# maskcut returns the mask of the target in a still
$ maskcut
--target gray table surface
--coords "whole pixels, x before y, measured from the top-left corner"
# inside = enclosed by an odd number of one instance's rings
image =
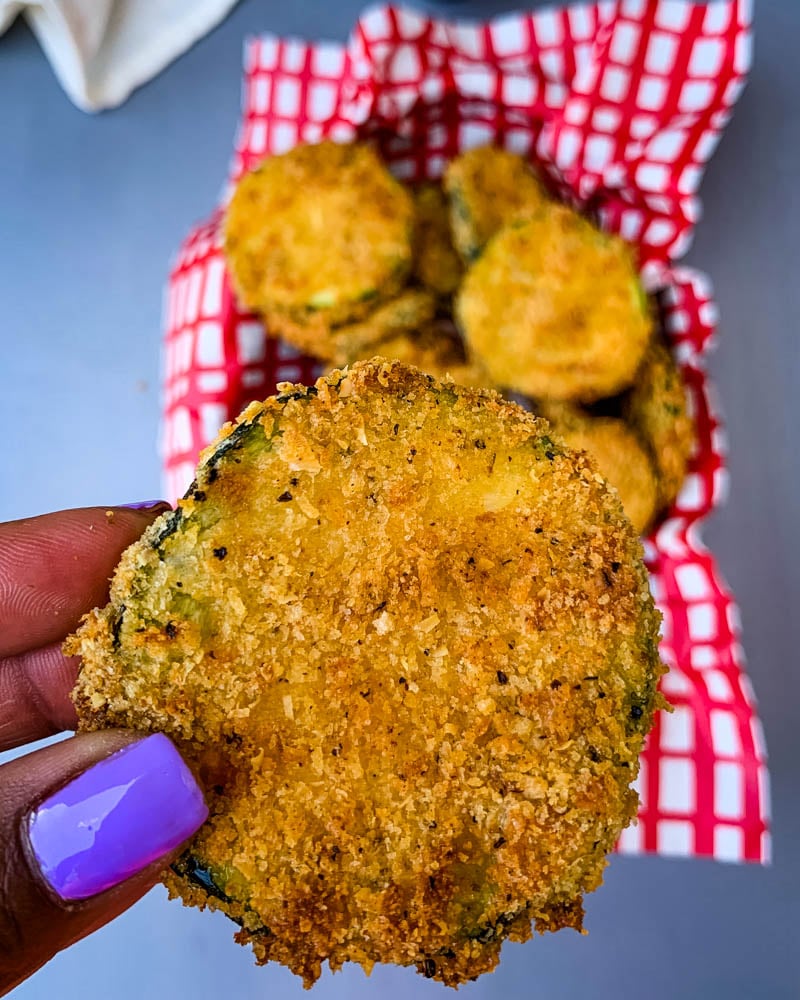
[[[613,858],[604,887],[588,900],[588,938],[566,932],[505,948],[500,970],[463,989],[464,997],[631,998],[800,998],[800,948],[794,919],[800,891],[798,780],[798,648],[800,641],[797,504],[800,481],[795,432],[800,421],[799,254],[800,79],[796,48],[800,27],[799,0],[761,0],[756,17],[756,55],[751,80],[703,183],[704,215],[688,260],[712,275],[722,316],[720,343],[711,366],[728,421],[732,491],[727,505],[710,521],[705,534],[741,604],[746,648],[769,743],[774,797],[774,865],[770,868],[631,858]],[[158,496],[159,351],[161,296],[168,260],[189,227],[213,207],[227,168],[238,111],[241,47],[245,34],[268,30],[310,37],[344,38],[360,6],[355,2],[295,4],[245,0],[223,25],[115,112],[87,117],[67,102],[32,36],[20,24],[0,41],[0,403],[4,458],[0,470],[0,520],[76,505],[133,501]],[[181,909],[159,888],[113,925],[63,954],[19,989],[15,996],[27,998],[301,997],[301,983],[280,967],[254,968],[249,952],[233,944],[226,919]],[[451,996],[408,970],[377,968],[369,981],[357,967],[321,979],[316,998]],[[456,3],[449,8],[472,14],[512,8],[510,4]]]

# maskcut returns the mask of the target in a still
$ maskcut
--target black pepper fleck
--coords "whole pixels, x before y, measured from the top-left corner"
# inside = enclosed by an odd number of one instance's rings
[[[113,643],[114,648],[118,649],[120,645],[120,634],[123,623],[123,619],[126,608],[125,604],[121,604],[120,608],[112,629]]]
[[[497,670],[497,680],[499,684],[504,685],[508,683],[508,678],[506,674],[501,670]]]
[[[287,502],[293,499],[292,493],[287,490],[277,497],[277,502]]]
[[[174,638],[177,636],[178,632],[177,626],[172,622],[170,620],[165,627],[165,631],[166,635],[170,638]]]
[[[227,549],[224,545],[213,549],[213,554],[216,558],[220,560],[224,560],[227,555]]]

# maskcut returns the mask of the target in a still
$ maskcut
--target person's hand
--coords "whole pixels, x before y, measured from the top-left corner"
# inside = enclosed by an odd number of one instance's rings
[[[0,996],[5,994],[60,951],[108,922],[146,893],[208,815],[202,794],[172,743],[164,736],[113,730],[79,735],[0,765]],[[61,653],[61,643],[87,610],[107,600],[108,580],[122,552],[167,505],[148,505],[141,509],[88,507],[0,525],[0,752],[76,727],[76,718],[69,696],[79,664]]]

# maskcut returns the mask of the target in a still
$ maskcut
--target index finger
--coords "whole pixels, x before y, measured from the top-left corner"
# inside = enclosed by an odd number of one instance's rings
[[[124,549],[139,537],[156,516],[170,507],[165,505],[142,510],[94,507],[59,512],[0,524],[0,657],[7,657],[59,641],[75,628],[84,613],[107,599],[109,579]]]

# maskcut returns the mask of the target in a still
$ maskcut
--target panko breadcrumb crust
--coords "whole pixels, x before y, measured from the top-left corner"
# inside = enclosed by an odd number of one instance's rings
[[[471,264],[479,257],[491,237],[507,224],[538,210],[547,202],[548,196],[529,163],[522,156],[494,146],[484,146],[471,149],[457,156],[448,164],[443,181],[450,208],[450,222],[453,242],[464,263]]]
[[[121,558],[107,607],[91,612],[65,649],[84,658],[74,697],[83,731],[111,725],[162,731],[174,739],[205,790],[212,815],[165,883],[188,904],[221,909],[242,925],[237,939],[251,944],[259,963],[276,959],[313,984],[323,964],[397,962],[454,987],[495,967],[503,939],[526,940],[532,932],[582,926],[582,895],[600,885],[608,851],[636,813],[638,756],[659,702],[658,624],[638,541],[614,494],[589,460],[552,441],[545,423],[489,391],[467,390],[399,363],[373,359],[320,379],[313,388],[283,384],[279,396],[249,407],[202,455],[195,483],[175,511],[160,517]]]
[[[436,310],[436,296],[431,291],[421,288],[406,288],[384,303],[380,304],[359,321],[332,327],[322,315],[308,316],[299,320],[278,312],[270,312],[265,317],[270,331],[319,360],[341,366],[366,357],[371,357],[385,340],[399,336],[409,330],[414,331],[434,318]]]
[[[554,432],[570,448],[587,452],[593,459],[601,473],[618,492],[624,509],[634,528],[641,536],[652,522],[658,508],[658,489],[655,470],[648,450],[631,427],[622,419],[612,416],[597,416],[569,404],[543,402],[534,409],[549,421]]]
[[[630,386],[646,350],[653,326],[649,302],[640,284],[632,249],[618,236],[604,233],[567,206],[550,204],[524,220],[504,227],[491,239],[477,262],[467,271],[455,301],[455,315],[470,354],[484,366],[496,384],[536,398],[588,402],[610,396]]]
[[[684,381],[666,345],[656,338],[648,349],[633,386],[624,403],[624,415],[650,452],[657,471],[659,494],[659,504],[662,509],[669,507],[677,498],[684,480],[695,437],[694,423],[688,411]]]
[[[245,305],[260,313],[280,312],[299,321],[318,315],[330,324],[348,323],[367,314],[374,306],[399,291],[411,269],[414,208],[412,197],[366,144],[325,142],[298,146],[283,154],[268,157],[239,180],[228,205],[224,228],[225,254],[234,287]]]
[[[380,342],[379,349],[382,358],[411,365],[436,378],[451,378],[456,384],[478,388],[493,388],[490,378],[479,366],[467,358],[462,341],[452,321],[444,317],[432,319],[415,329],[398,333],[390,338]]]
[[[415,216],[414,257],[414,275],[420,283],[442,297],[451,296],[456,290],[463,274],[463,265],[453,245],[450,228],[448,203],[441,185],[434,183],[425,183],[414,190]]]

